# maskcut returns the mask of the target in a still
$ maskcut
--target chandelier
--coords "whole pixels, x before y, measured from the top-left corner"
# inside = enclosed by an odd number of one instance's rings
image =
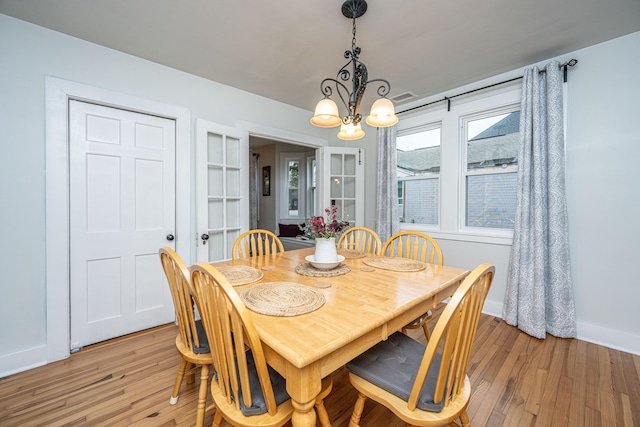
[[[381,84],[376,91],[380,97],[375,101],[371,108],[370,114],[365,120],[368,125],[375,127],[386,127],[394,125],[398,122],[392,101],[386,97],[391,89],[388,81],[384,79],[376,79],[368,80],[368,73],[365,64],[358,59],[361,49],[356,46],[356,19],[364,14],[368,8],[365,0],[346,0],[342,6],[342,14],[346,17],[352,19],[352,43],[351,50],[346,50],[343,56],[349,60],[337,73],[336,78],[327,78],[322,81],[320,87],[324,97],[316,106],[314,115],[310,120],[313,125],[327,128],[342,125],[338,137],[344,140],[355,140],[363,137],[365,133],[362,129],[361,124],[362,116],[359,112],[359,107],[367,85],[371,83]],[[330,98],[334,92],[334,88],[340,99],[347,110],[347,114],[341,118],[336,102]],[[351,82],[351,90],[345,85]]]

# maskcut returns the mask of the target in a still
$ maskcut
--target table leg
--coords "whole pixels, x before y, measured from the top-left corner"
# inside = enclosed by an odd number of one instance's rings
[[[294,411],[291,419],[293,427],[316,427],[316,414],[314,409],[315,403],[315,399],[305,403],[301,403],[297,401],[292,399],[292,406],[294,407]]]
[[[291,422],[293,427],[316,427],[316,419],[315,404],[316,398],[321,390],[321,380],[319,366],[313,365],[302,368],[297,368],[289,364],[286,369],[287,391],[291,397],[292,405],[294,409]]]

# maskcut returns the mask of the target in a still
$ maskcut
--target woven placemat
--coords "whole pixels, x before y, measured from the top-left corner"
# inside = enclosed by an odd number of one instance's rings
[[[374,257],[368,257],[363,259],[362,262],[370,266],[388,270],[409,272],[422,270],[426,268],[426,264],[421,262],[409,259],[396,257],[391,257],[378,256]]]
[[[323,270],[317,269],[310,263],[304,263],[296,266],[295,269],[296,273],[306,276],[319,277],[331,277],[345,274],[352,270],[346,264],[340,264],[334,268],[329,270]]]
[[[338,254],[343,256],[347,259],[353,259],[362,258],[366,256],[365,252],[352,249],[344,248],[338,248],[337,251]]]
[[[319,308],[326,302],[323,293],[310,287],[290,282],[267,282],[265,283],[257,284],[242,290],[238,293],[247,308],[258,313],[275,316],[295,316],[311,312]]]
[[[248,266],[221,266],[217,268],[227,279],[232,286],[238,286],[248,284],[259,280],[264,276],[261,270]]]

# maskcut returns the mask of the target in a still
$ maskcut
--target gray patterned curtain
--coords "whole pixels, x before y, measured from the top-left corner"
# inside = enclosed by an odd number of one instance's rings
[[[518,159],[518,177],[516,217],[503,314],[503,319],[508,323],[537,338],[544,339],[547,332],[558,337],[576,337],[575,312],[570,268],[567,211],[565,192],[565,167],[562,88],[562,75],[559,62],[555,61],[548,64],[542,72],[536,67],[526,69],[523,77],[520,128],[520,145]]]
[[[392,235],[399,231],[399,223],[397,193],[397,164],[396,125],[390,127],[378,128],[377,169],[376,205],[375,230],[383,243]]]

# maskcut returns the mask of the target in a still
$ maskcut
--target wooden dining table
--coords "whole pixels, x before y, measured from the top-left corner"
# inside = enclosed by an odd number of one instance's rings
[[[269,282],[289,282],[311,287],[322,293],[325,303],[310,313],[291,316],[274,316],[250,311],[253,321],[263,343],[268,364],[283,376],[294,408],[291,424],[295,427],[316,427],[315,399],[321,390],[321,380],[354,358],[451,296],[470,271],[463,269],[426,263],[420,271],[396,271],[384,268],[375,268],[366,263],[367,257],[345,259],[340,266],[350,271],[336,276],[309,276],[296,273],[296,267],[307,262],[305,256],[313,254],[315,248],[306,248],[269,255],[212,263],[213,267],[230,266],[251,266],[263,273],[262,278],[255,282],[234,287],[238,291]]]

